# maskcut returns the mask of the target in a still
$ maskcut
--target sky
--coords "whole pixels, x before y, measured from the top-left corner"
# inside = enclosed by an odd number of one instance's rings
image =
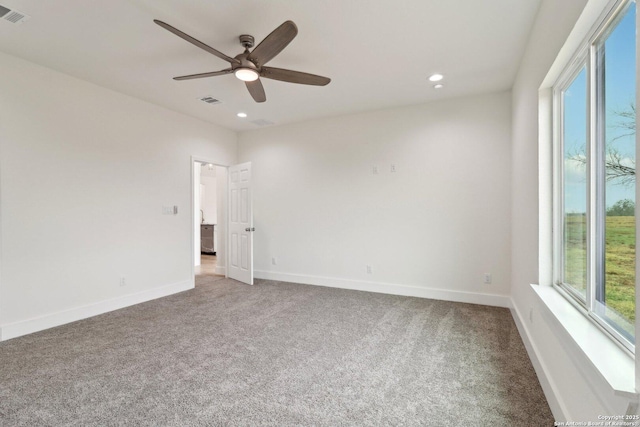
[[[608,147],[613,147],[626,159],[627,165],[632,165],[631,161],[635,159],[635,137],[619,137],[624,132],[615,125],[622,120],[614,112],[629,110],[631,104],[635,105],[636,85],[636,3],[633,1],[615,28],[604,40],[605,57],[605,96],[606,122],[605,139]],[[565,157],[584,152],[587,133],[587,78],[586,71],[584,68],[575,78],[564,94],[565,114],[564,120],[565,136]],[[586,212],[586,183],[584,167],[573,160],[565,163],[565,212]],[[622,185],[613,181],[606,184],[606,204],[608,208],[620,199],[628,199],[635,200],[635,187]]]

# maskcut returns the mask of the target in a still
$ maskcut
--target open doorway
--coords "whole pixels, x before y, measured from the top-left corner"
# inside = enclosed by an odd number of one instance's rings
[[[226,276],[225,250],[226,246],[226,205],[227,183],[227,167],[217,165],[210,161],[193,158],[193,164],[193,231],[193,266],[194,276]]]

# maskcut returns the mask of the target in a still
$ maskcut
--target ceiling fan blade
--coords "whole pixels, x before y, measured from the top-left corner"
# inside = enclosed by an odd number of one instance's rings
[[[238,60],[230,57],[205,44],[198,40],[181,31],[170,25],[162,21],[158,20],[154,20],[155,23],[181,38],[206,51],[230,63],[234,64],[239,64]]]
[[[219,71],[202,73],[175,77],[173,79],[178,81],[194,79],[210,77],[224,75],[234,72],[233,71],[232,69],[225,69]]]
[[[262,66],[272,59],[286,47],[293,39],[297,35],[298,31],[297,27],[293,21],[286,21],[277,28],[264,39],[250,54],[248,59],[254,62],[258,67]]]
[[[260,75],[263,77],[271,79],[294,83],[310,85],[324,86],[330,83],[331,79],[326,77],[302,72],[284,69],[269,67],[262,67]]]
[[[259,78],[258,80],[252,81],[246,81],[245,83],[248,90],[255,101],[259,103],[266,101],[266,95],[262,84]]]

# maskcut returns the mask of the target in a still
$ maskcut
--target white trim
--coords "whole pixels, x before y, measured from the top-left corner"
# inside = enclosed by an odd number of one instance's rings
[[[581,46],[588,43],[589,38],[596,33],[600,24],[612,10],[618,0],[589,0],[585,6],[571,33],[563,45],[539,88],[549,88],[553,86],[560,75],[563,71],[574,59],[577,51],[581,50]]]
[[[548,369],[540,355],[538,348],[532,338],[520,311],[515,303],[513,302],[511,310],[516,326],[519,332],[538,378],[555,420],[565,420],[569,419],[568,412],[566,405],[561,398],[561,394],[558,390],[555,382],[552,376],[547,375]]]
[[[42,316],[0,326],[0,341],[6,340],[29,334],[80,320],[152,300],[185,291],[194,288],[195,285],[192,279],[164,286],[95,303],[73,308]]]
[[[638,402],[639,394],[635,392],[634,375],[634,360],[629,353],[615,342],[595,324],[580,313],[573,305],[551,286],[531,285],[543,308],[540,312],[556,335],[563,348],[590,385],[595,395],[599,396],[604,405],[608,406],[612,396],[622,397],[630,402]],[[608,407],[612,414],[616,408]]]
[[[552,88],[538,90],[538,118],[539,128],[538,133],[539,195],[538,211],[539,223],[539,248],[538,255],[539,277],[540,283],[552,284],[554,275],[553,266],[558,264],[554,259],[554,237],[552,231],[559,228],[554,223],[557,219],[557,215],[554,215],[555,194],[557,194],[555,187],[556,183],[550,171],[557,170],[553,164],[558,159],[554,154],[554,129],[553,110],[554,97]],[[548,171],[548,173],[541,172]]]
[[[224,266],[217,266],[216,264],[215,273],[215,274],[220,275],[224,275],[226,278],[226,267]]]
[[[511,304],[511,299],[508,295],[488,294],[471,292],[429,288],[412,285],[384,283],[339,278],[266,271],[255,270],[255,278],[329,287],[397,295],[418,297],[432,299],[510,308]]]

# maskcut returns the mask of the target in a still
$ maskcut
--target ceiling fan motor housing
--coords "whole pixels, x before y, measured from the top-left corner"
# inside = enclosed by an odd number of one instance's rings
[[[249,59],[248,60],[249,52],[245,52],[236,56],[235,58],[239,62],[235,64],[232,64],[232,69],[234,70],[244,68],[246,68],[254,70],[258,72],[260,67]]]
[[[250,35],[240,35],[239,38],[241,44],[245,49],[249,49],[253,47],[254,45],[254,37]]]

